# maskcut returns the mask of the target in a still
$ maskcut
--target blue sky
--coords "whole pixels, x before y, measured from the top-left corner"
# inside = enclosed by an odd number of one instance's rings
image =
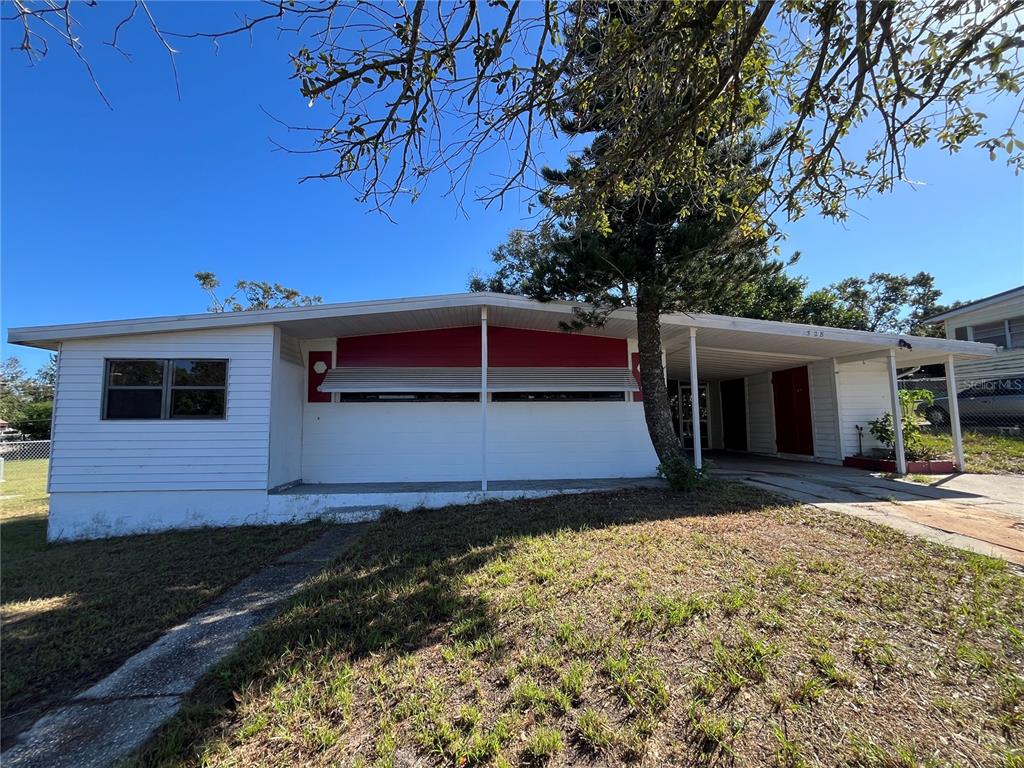
[[[512,198],[501,211],[469,203],[467,219],[437,180],[415,204],[402,203],[390,211],[395,224],[355,201],[352,189],[340,182],[296,182],[328,160],[275,152],[269,139],[291,140],[260,108],[288,120],[309,118],[286,59],[295,39],[276,40],[269,27],[250,43],[243,38],[224,41],[218,54],[209,43],[182,43],[177,58],[183,99],[178,102],[167,57],[138,20],[126,29],[123,47],[134,55],[131,63],[103,44],[120,6],[81,10],[89,58],[114,109],[109,111],[96,94],[79,62],[65,49],[55,47],[44,61],[31,68],[16,50],[15,28],[4,26],[2,58],[2,171],[0,201],[3,336],[8,327],[203,311],[207,302],[191,276],[198,270],[212,270],[228,283],[240,278],[273,280],[334,301],[462,291],[471,270],[488,271],[489,253],[507,231],[531,218],[524,201]],[[922,184],[857,204],[849,222],[839,224],[811,216],[788,226],[784,251],[800,250],[804,256],[793,271],[810,277],[812,288],[871,271],[933,272],[946,301],[977,298],[1024,282],[1024,180],[979,150],[969,149],[954,157],[930,147],[913,157],[909,174]],[[165,25],[186,28],[204,20],[227,18],[228,5],[158,3],[153,8]],[[3,355],[19,355],[31,368],[45,361],[44,354],[4,344]],[[502,167],[504,158],[492,157],[477,169],[477,180]],[[993,105],[992,114],[1008,114],[1015,104]]]

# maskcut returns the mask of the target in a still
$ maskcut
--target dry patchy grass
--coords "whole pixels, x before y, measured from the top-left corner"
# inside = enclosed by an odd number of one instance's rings
[[[966,467],[967,472],[987,474],[1024,474],[1024,436],[985,434],[969,430],[962,433]],[[952,456],[952,440],[949,435],[937,434],[923,434],[922,439],[927,446],[938,455]]]
[[[1024,581],[1002,562],[935,546],[853,519],[779,503],[749,488],[721,482],[688,497],[657,490],[605,493],[391,515],[373,525],[277,619],[255,635],[194,693],[187,707],[144,752],[138,763],[149,766],[675,765],[1020,766],[1024,712]]]
[[[319,525],[210,529],[57,544],[46,544],[46,460],[7,462],[0,500],[0,627],[3,637],[0,647],[0,694],[5,742],[44,711],[100,677],[238,580],[319,533]]]

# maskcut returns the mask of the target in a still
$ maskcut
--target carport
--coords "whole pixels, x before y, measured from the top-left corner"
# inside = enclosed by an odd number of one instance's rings
[[[693,450],[696,465],[701,467],[703,449],[712,448],[840,464],[844,458],[881,446],[868,434],[868,422],[887,412],[899,412],[897,373],[902,368],[943,363],[949,391],[956,392],[955,362],[989,357],[995,350],[991,345],[719,316],[695,314],[666,316],[661,327],[671,396],[678,387],[680,433]],[[956,465],[963,470],[963,447],[956,398],[951,398],[951,427]],[[895,419],[897,472],[906,474],[902,423]]]

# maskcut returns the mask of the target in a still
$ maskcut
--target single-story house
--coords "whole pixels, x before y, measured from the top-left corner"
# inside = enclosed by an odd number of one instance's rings
[[[978,380],[991,379],[1021,379],[1024,375],[1024,286],[1019,286],[1000,293],[967,303],[928,318],[927,322],[943,322],[946,337],[950,339],[966,340],[993,344],[998,352],[991,358],[973,361],[966,361],[958,365],[956,372],[962,386],[969,386]],[[1013,389],[1019,392],[1019,385]]]
[[[191,315],[10,329],[9,341],[59,352],[49,475],[49,539],[94,537],[190,526],[272,522],[315,516],[341,508],[368,515],[385,506],[407,507],[555,492],[598,478],[652,477],[658,464],[644,422],[634,314],[616,310],[603,327],[572,334],[559,330],[574,305],[487,292],[228,313]],[[700,464],[703,450],[714,449],[834,463],[873,446],[866,422],[894,409],[897,368],[943,362],[952,376],[954,362],[989,357],[995,347],[970,341],[911,337],[701,314],[672,314],[662,317],[664,356],[679,429]]]

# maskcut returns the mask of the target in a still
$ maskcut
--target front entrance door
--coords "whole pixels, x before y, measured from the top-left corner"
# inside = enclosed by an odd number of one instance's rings
[[[810,392],[807,366],[774,372],[772,377],[775,414],[776,440],[777,452],[784,453],[810,455],[814,454],[811,413]]]
[[[747,436],[745,390],[745,383],[743,379],[721,381],[720,386],[723,427],[723,445],[726,450],[747,451]]]

